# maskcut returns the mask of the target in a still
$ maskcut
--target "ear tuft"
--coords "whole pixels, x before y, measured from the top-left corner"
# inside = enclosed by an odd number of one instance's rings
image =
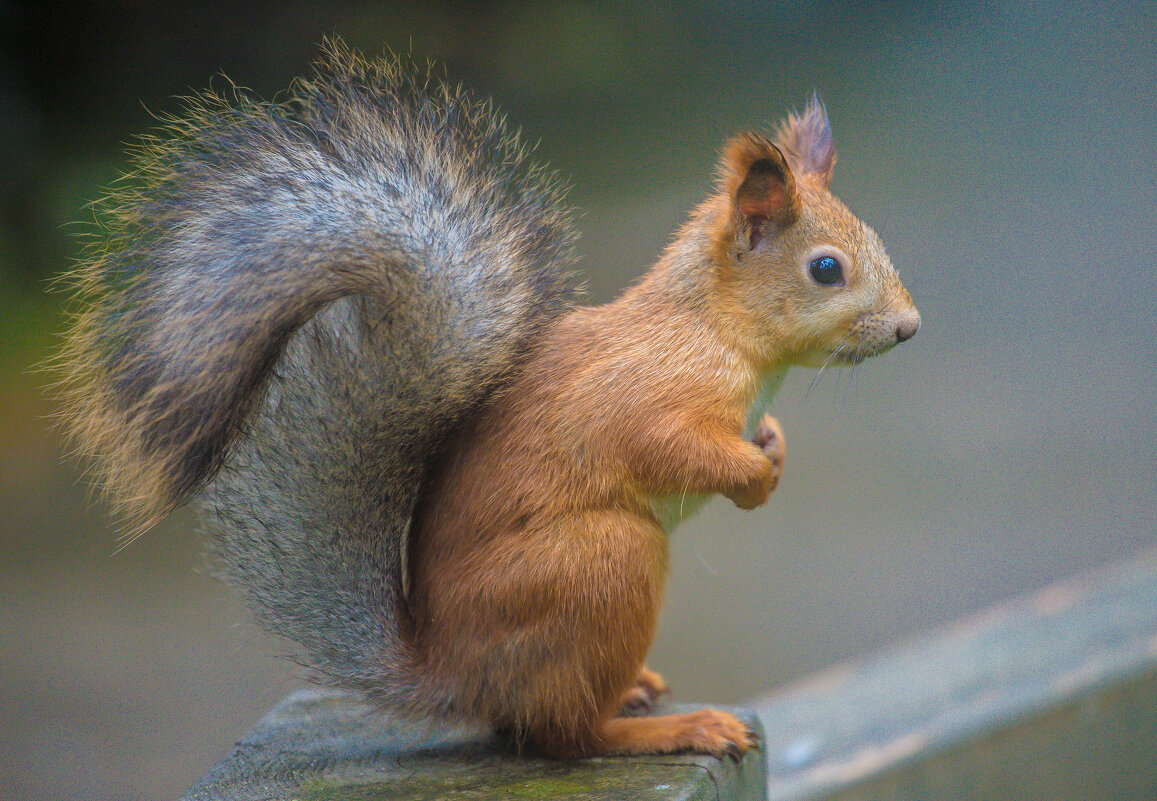
[[[768,224],[783,225],[795,216],[798,206],[798,198],[792,173],[784,156],[770,140],[759,134],[744,132],[732,138],[725,146],[721,166],[721,187],[730,199],[737,219],[750,235],[747,246],[753,248],[765,234]]]
[[[813,93],[802,114],[790,113],[777,129],[775,136],[775,143],[785,155],[794,169],[800,176],[818,179],[825,188],[830,185],[833,170],[837,159],[826,109],[818,94]]]

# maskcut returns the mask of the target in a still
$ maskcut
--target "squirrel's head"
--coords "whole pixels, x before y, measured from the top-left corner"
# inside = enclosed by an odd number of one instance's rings
[[[815,95],[802,114],[790,114],[776,132],[774,140],[755,133],[740,133],[726,144],[720,166],[720,192],[713,198],[714,242],[720,292],[729,319],[740,319],[749,324],[745,337],[755,337],[763,357],[796,364],[857,363],[912,337],[920,325],[919,315],[875,232],[851,213],[829,190],[836,157],[826,111]]]

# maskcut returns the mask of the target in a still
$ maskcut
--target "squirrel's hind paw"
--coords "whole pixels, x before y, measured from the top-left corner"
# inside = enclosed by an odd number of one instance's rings
[[[623,693],[619,700],[620,709],[633,711],[638,710],[648,710],[661,695],[669,693],[670,689],[660,674],[645,667],[641,668],[634,684]]]
[[[601,734],[603,754],[629,754],[690,752],[710,754],[720,758],[727,756],[738,760],[749,750],[759,747],[759,739],[747,726],[730,714],[713,709],[705,709],[690,713],[658,717],[618,717],[607,721]]]

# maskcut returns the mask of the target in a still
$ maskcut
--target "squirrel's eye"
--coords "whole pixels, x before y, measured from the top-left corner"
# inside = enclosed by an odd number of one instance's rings
[[[809,262],[809,273],[816,282],[822,285],[835,285],[841,283],[843,279],[843,273],[840,261],[830,256],[821,256]]]

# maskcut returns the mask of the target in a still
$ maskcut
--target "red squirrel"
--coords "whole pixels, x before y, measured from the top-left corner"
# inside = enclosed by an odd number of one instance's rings
[[[332,41],[312,80],[297,82],[281,103],[205,94],[138,151],[134,187],[111,194],[101,218],[107,235],[79,267],[75,282],[80,309],[63,355],[65,420],[135,533],[190,498],[204,504],[225,576],[243,589],[265,626],[297,641],[314,677],[408,714],[485,722],[552,757],[687,751],[739,755],[756,744],[744,724],[716,709],[658,717],[622,716],[622,708],[649,704],[667,685],[645,666],[668,570],[667,530],[671,504],[717,492],[747,510],[765,503],[784,466],[784,438],[777,421],[758,412],[787,366],[859,362],[913,336],[921,322],[879,239],[828,190],[836,158],[826,112],[816,97],[769,136],[742,132],[724,146],[716,185],[647,274],[612,304],[575,307],[571,279],[573,229],[554,176],[536,163],[488,104],[433,82],[394,59],[367,60]]]

